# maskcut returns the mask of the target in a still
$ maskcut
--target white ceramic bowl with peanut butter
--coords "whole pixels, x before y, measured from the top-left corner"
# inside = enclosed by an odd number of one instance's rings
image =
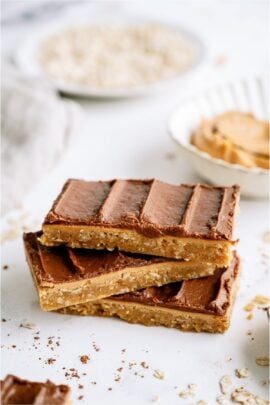
[[[227,185],[234,183],[240,184],[242,195],[251,197],[264,198],[269,195],[269,182],[270,178],[269,163],[269,119],[267,115],[268,85],[267,79],[258,77],[233,83],[215,88],[193,97],[183,102],[173,112],[168,121],[169,132],[172,138],[179,146],[182,152],[196,171],[205,179],[211,183]]]

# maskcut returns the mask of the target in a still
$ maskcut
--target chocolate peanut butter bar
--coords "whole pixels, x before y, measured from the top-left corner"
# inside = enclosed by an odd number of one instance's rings
[[[25,233],[24,241],[26,256],[38,293],[41,306],[43,310],[54,310],[62,307],[110,296],[151,286],[157,286],[184,279],[206,276],[214,273],[216,267],[211,264],[194,261],[187,261],[121,252],[117,250],[111,252],[104,250],[74,249],[65,246],[47,247],[41,244],[38,239],[39,233]]]
[[[239,187],[235,185],[230,187],[211,187],[199,184],[172,185],[156,180],[118,180],[97,182],[78,180],[68,180],[59,196],[53,205],[44,222],[41,243],[50,246],[64,244],[73,248],[107,249],[111,250],[117,248],[123,251],[211,263],[217,266],[227,266],[231,258],[231,250],[235,242],[233,238],[233,231],[236,212],[239,196]]]
[[[222,333],[229,327],[232,307],[235,298],[238,285],[239,271],[239,258],[235,252],[233,258],[229,267],[217,269],[214,275],[198,279],[188,280],[159,287],[152,287],[141,290],[107,298],[99,301],[89,302],[60,309],[59,312],[67,314],[82,315],[95,315],[109,317],[115,316],[132,323],[139,323],[148,326],[154,326],[161,325],[188,331]]]
[[[71,405],[70,396],[70,388],[66,385],[56,385],[48,380],[44,383],[27,381],[13,375],[7,375],[5,379],[1,383],[1,404],[6,405],[10,404],[15,405],[29,404],[42,405]]]

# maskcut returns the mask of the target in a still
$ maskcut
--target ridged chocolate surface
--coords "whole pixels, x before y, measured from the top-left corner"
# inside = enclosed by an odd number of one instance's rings
[[[157,263],[176,261],[173,259],[168,259],[160,257],[155,257],[144,255],[115,251],[111,252],[104,250],[74,249],[67,248],[63,246],[55,247],[46,247],[40,244],[38,240],[38,233],[26,233],[24,236],[24,244],[35,270],[36,279],[41,286],[44,283],[61,283],[94,277],[127,268],[141,267],[151,265]]]
[[[126,229],[133,229],[150,237],[162,235],[175,235],[180,236],[232,240],[234,218],[239,196],[239,187],[235,185],[230,187],[212,187],[200,184],[194,185],[187,184],[179,185],[172,185],[156,180],[116,180],[101,182],[91,182],[70,179],[66,182],[63,189],[46,218],[44,224],[86,225],[93,226],[116,227]]]
[[[232,261],[229,267],[225,269],[217,269],[214,275],[196,279],[187,280],[158,287],[150,287],[140,290],[115,296],[108,298],[117,301],[134,302],[146,305],[167,307],[178,310],[186,310],[195,312],[212,313],[219,315],[223,315],[230,304],[231,289],[239,271],[239,258],[235,252]]]
[[[7,375],[5,379],[1,383],[1,404],[6,405],[10,404],[15,405],[15,404],[20,405],[24,404],[31,405],[29,404],[42,405],[58,405],[67,404],[67,400],[69,396],[70,390],[67,385],[56,385],[48,380],[44,383],[32,382],[24,380],[12,375]]]

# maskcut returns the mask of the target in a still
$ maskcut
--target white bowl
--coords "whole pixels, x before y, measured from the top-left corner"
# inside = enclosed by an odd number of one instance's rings
[[[106,16],[92,18],[88,15],[82,16],[78,19],[72,20],[68,19],[64,21],[51,24],[42,29],[40,29],[29,37],[21,46],[16,49],[13,59],[18,67],[24,74],[50,82],[52,86],[64,93],[81,97],[110,98],[132,97],[150,94],[174,86],[182,81],[186,81],[198,68],[202,66],[202,63],[205,58],[205,47],[201,40],[192,32],[176,25],[147,18],[143,16],[133,16],[126,14],[118,17]],[[194,50],[196,55],[192,64],[174,77],[158,81],[152,84],[148,84],[126,88],[104,89],[93,88],[86,86],[61,80],[51,78],[43,71],[38,58],[38,53],[40,49],[40,44],[54,34],[67,29],[85,25],[113,23],[119,23],[119,22],[131,24],[131,25],[150,22],[154,22],[169,27],[177,32],[190,43]]]
[[[190,143],[191,135],[194,130],[198,127],[203,118],[212,118],[219,114],[229,110],[235,110],[253,113],[257,118],[264,119],[268,119],[268,95],[269,83],[266,78],[258,77],[227,84],[219,87],[218,87],[192,97],[188,100],[184,101],[174,110],[169,119],[168,124],[169,132],[172,138],[179,146],[182,152],[188,159],[191,165],[201,176],[213,184],[218,185],[224,185],[239,184],[241,188],[241,194],[247,196],[260,198],[267,197],[269,193],[269,170],[257,167],[255,168],[245,168],[244,166],[229,163],[223,160],[211,157],[208,153],[202,152]]]

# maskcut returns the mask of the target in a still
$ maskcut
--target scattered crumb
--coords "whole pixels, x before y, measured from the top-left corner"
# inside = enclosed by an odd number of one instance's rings
[[[88,355],[81,355],[80,358],[81,363],[83,364],[87,364],[88,363],[90,359]]]
[[[247,303],[249,304],[245,305],[244,309],[246,312],[250,312],[254,310],[255,308],[255,304],[254,302],[250,302],[252,303]]]
[[[188,388],[190,392],[194,393],[195,396],[195,391],[196,393],[198,387],[197,384],[191,383],[189,385],[188,383]]]
[[[84,385],[80,384],[78,385],[78,389],[83,389],[84,387]]]
[[[175,155],[177,154],[173,152],[169,152],[165,154],[165,159],[168,160],[175,160],[177,155]]]
[[[266,312],[267,318],[270,319],[270,306],[265,307],[261,308],[262,310]]]
[[[141,362],[140,364],[144,369],[148,369],[149,367],[146,363],[145,361]]]
[[[256,360],[256,364],[262,366],[269,366],[269,357],[263,356],[259,356],[261,357],[257,357]]]
[[[151,402],[158,402],[160,399],[160,397],[158,396],[154,396],[151,400]]]
[[[19,325],[19,326],[23,328],[30,329],[35,329],[36,325],[33,323],[28,322],[24,322]]]
[[[178,396],[184,399],[187,399],[189,396],[189,391],[180,391],[178,395],[180,395]]]
[[[93,385],[96,385],[98,383],[95,381],[91,381],[92,386]]]
[[[163,372],[159,370],[155,370],[153,374],[154,377],[158,379],[162,380],[166,377],[165,376],[164,372]]]
[[[78,397],[78,400],[82,400],[84,397],[85,396],[81,395]]]
[[[199,400],[198,402],[197,400],[197,405],[207,405],[207,401],[203,400]]]
[[[112,387],[109,387],[108,390],[111,391],[112,391]]]
[[[253,312],[256,308],[259,309],[263,309],[261,305],[265,305],[269,304],[270,300],[269,298],[259,294],[260,295],[256,295],[251,302],[246,305],[245,304],[244,310],[249,313],[246,318],[246,319],[251,320],[253,317]]]
[[[13,348],[14,348],[18,347],[15,345],[10,346]]]
[[[239,368],[235,370],[235,375],[239,378],[247,378],[250,374],[249,369],[247,368]]]
[[[266,231],[263,235],[263,241],[267,243],[270,243],[270,231]]]
[[[266,386],[267,385],[267,381],[265,380],[261,380],[260,383],[261,386]]]
[[[231,394],[231,398],[233,402],[241,404],[251,404],[266,405],[268,402],[261,397],[253,394],[242,387],[238,387],[240,388],[236,388]]]
[[[221,392],[223,393],[221,394],[225,394],[227,393],[229,389],[232,384],[231,378],[227,375],[225,375],[220,379],[219,383]]]
[[[122,349],[121,352],[122,354],[126,352],[126,349]]]
[[[4,318],[2,318],[1,320],[2,322],[6,322],[8,321]]]
[[[98,352],[100,351],[100,349],[96,344],[96,342],[92,342],[92,345],[95,351]]]
[[[179,392],[178,396],[184,399],[189,398],[191,396],[195,396],[197,388],[198,388],[196,384],[192,383],[190,383],[189,385],[188,383],[188,388],[187,390],[183,390]]]
[[[270,299],[269,298],[262,295],[256,295],[256,298],[255,296],[254,302],[258,305],[265,305],[269,303],[270,301]]]
[[[46,364],[50,364],[48,365],[55,364],[53,363],[57,360],[53,358],[48,358],[46,362]]]
[[[9,268],[10,267],[6,264],[7,265],[3,265],[2,268],[4,270],[8,270]]]
[[[123,371],[123,367],[121,367],[117,369],[118,372],[122,372]]]
[[[216,400],[217,404],[222,405],[226,403],[227,401],[227,399],[226,395],[221,395],[217,397]]]

